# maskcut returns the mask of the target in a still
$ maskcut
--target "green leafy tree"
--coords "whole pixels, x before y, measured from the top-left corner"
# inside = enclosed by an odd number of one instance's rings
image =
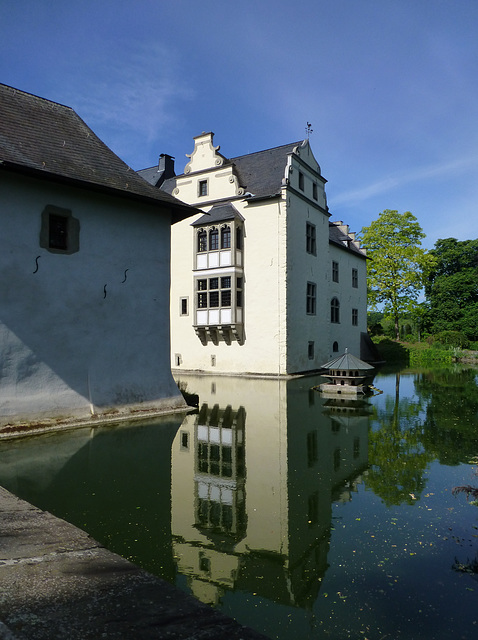
[[[360,239],[369,257],[367,282],[368,286],[369,305],[373,310],[382,304],[385,315],[393,320],[395,337],[399,340],[399,319],[404,314],[413,313],[418,305],[417,300],[426,280],[430,269],[434,263],[434,259],[420,244],[425,235],[414,215],[409,212],[399,213],[395,210],[384,210],[375,221],[360,231]]]
[[[429,307],[428,321],[430,332],[435,333],[446,331],[459,331],[465,334],[469,340],[478,340],[478,240],[459,241],[454,238],[439,239],[430,253],[434,256],[436,262],[429,275],[429,279],[425,291]]]

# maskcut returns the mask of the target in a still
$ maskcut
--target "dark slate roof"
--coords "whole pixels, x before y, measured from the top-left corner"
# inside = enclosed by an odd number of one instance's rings
[[[257,196],[264,196],[275,195],[279,193],[282,186],[282,179],[284,178],[287,161],[287,156],[293,152],[294,148],[302,144],[302,140],[293,143],[254,153],[233,158],[231,160],[235,167],[239,183],[247,192]]]
[[[247,193],[257,197],[273,196],[280,193],[287,163],[287,156],[292,153],[295,148],[304,142],[298,141],[270,149],[228,159],[223,166],[233,165],[240,186],[245,188]],[[176,178],[170,178],[164,182],[162,188],[170,194],[176,186]],[[154,173],[150,174],[153,168],[143,170],[139,173],[151,183],[154,178]]]
[[[329,242],[338,246],[343,249],[348,250],[362,257],[362,258],[366,258],[366,255],[359,249],[350,236],[346,235],[337,225],[332,222],[329,222]]]
[[[172,210],[174,221],[199,213],[197,209],[189,206],[168,194],[151,186],[109,149],[71,108],[27,93],[0,83],[0,168],[27,172],[52,180],[74,183],[78,186],[110,192],[158,205],[163,204]]]
[[[163,173],[158,170],[158,166],[155,166],[137,171],[138,174],[151,185],[155,186],[161,178],[162,174]]]
[[[163,182],[167,179],[175,176],[174,167],[174,158],[166,154],[161,154],[157,165],[156,166],[136,171],[140,176],[150,184],[156,187],[162,187]]]
[[[228,202],[214,205],[209,212],[202,216],[197,220],[193,222],[191,226],[200,226],[208,224],[213,224],[238,219],[244,220],[244,218],[234,206],[233,204]]]

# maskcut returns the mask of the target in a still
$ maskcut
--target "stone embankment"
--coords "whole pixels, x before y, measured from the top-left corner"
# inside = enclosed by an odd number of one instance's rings
[[[200,603],[168,583],[140,569],[126,560],[107,550],[85,533],[72,525],[19,499],[0,487],[0,640],[153,640],[157,639],[180,640],[267,640],[264,636],[242,626],[213,609]]]

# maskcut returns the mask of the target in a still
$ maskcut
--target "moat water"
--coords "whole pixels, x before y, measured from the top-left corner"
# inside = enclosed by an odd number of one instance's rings
[[[478,554],[478,507],[462,493],[453,494],[454,487],[478,484],[478,369],[457,368],[377,374],[373,384],[383,392],[361,401],[327,400],[311,388],[321,380],[307,377],[290,381],[182,376],[178,384],[201,397],[199,411],[180,419],[174,417],[146,423],[79,430],[0,442],[0,484],[21,497],[82,528],[107,547],[273,639],[475,639],[478,635]]]

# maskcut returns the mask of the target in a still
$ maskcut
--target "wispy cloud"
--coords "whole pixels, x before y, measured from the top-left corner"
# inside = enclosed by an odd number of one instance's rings
[[[146,142],[179,125],[179,115],[178,102],[190,102],[194,96],[194,91],[181,82],[179,74],[171,53],[159,45],[136,45],[128,51],[123,51],[117,60],[99,63],[92,73],[83,73],[81,77],[74,77],[75,85],[70,87],[71,98],[69,103],[94,130],[106,129],[117,134],[119,140],[124,139],[127,131],[139,136]]]
[[[381,194],[389,192],[397,188],[410,184],[428,180],[450,174],[454,174],[468,170],[474,167],[478,166],[478,153],[462,158],[458,158],[448,162],[434,164],[422,167],[416,167],[405,172],[398,172],[356,190],[343,192],[338,194],[334,197],[334,206],[362,202]]]

